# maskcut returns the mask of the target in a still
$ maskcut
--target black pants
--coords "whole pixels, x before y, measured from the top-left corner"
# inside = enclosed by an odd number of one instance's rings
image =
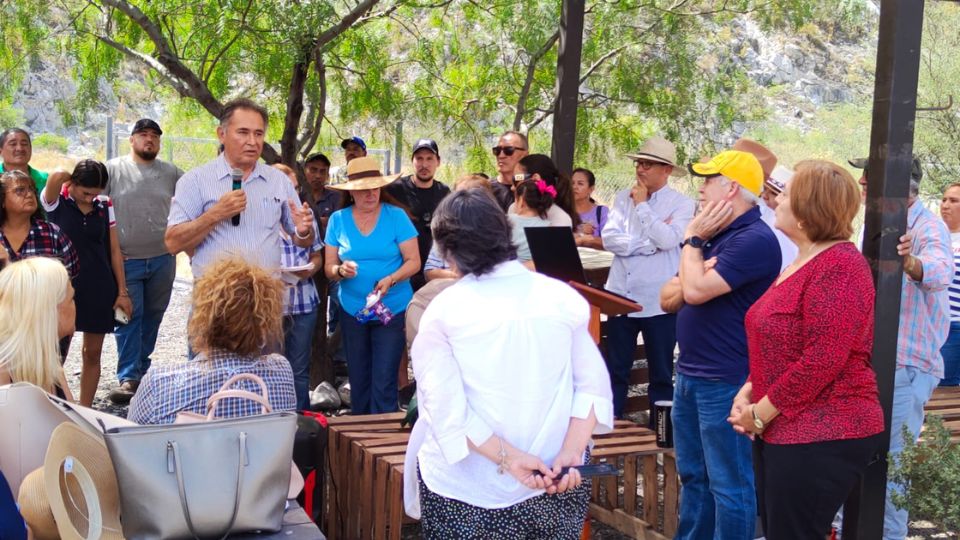
[[[758,438],[754,444],[754,466],[758,508],[765,536],[769,540],[801,539],[822,540],[830,533],[833,518],[846,499],[879,446],[881,434],[865,438],[801,444],[769,444]]]
[[[420,493],[422,537],[427,540],[465,539],[470,540],[579,540],[585,519],[591,490],[590,480],[583,480],[579,486],[564,493],[549,495],[545,493],[506,508],[494,509],[480,508],[458,500],[444,497],[429,490],[423,480],[418,466],[418,477]]]

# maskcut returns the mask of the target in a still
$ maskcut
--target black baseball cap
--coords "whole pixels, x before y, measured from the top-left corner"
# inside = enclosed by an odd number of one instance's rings
[[[350,143],[354,143],[358,145],[365,151],[367,150],[366,144],[361,137],[357,136],[352,136],[352,137],[341,140],[341,148],[345,148]]]
[[[305,159],[304,164],[305,165],[315,161],[321,161],[328,166],[332,165],[329,159],[325,154],[319,152],[310,155]]]
[[[418,139],[414,145],[411,155],[415,155],[418,151],[423,149],[427,149],[431,151],[439,158],[440,158],[439,150],[436,141],[429,139]]]
[[[919,183],[922,180],[923,174],[922,168],[919,160],[915,156],[912,160],[911,171],[911,178]],[[857,158],[849,159],[848,163],[852,166],[859,169],[867,170],[869,161],[869,158],[863,157],[865,158]]]
[[[146,118],[142,118],[135,123],[131,131],[131,135],[135,134],[141,131],[150,130],[156,131],[158,135],[162,135],[163,133],[160,127],[154,120]]]

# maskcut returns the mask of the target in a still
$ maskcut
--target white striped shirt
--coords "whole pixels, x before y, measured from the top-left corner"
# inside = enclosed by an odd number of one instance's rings
[[[234,226],[229,218],[217,224],[196,248],[191,260],[191,267],[195,278],[199,278],[207,265],[224,256],[237,256],[271,271],[280,268],[282,247],[280,236],[281,225],[291,235],[296,231],[287,201],[299,204],[299,198],[287,176],[278,170],[258,162],[252,173],[244,180],[242,189],[246,192],[246,207],[240,215],[240,225]],[[214,160],[187,172],[177,184],[167,224],[167,228],[194,220],[212,207],[225,194],[232,189],[231,169],[222,155]]]
[[[950,321],[960,321],[960,233],[951,233],[951,238],[954,266],[954,270],[953,277],[948,289],[949,293],[949,299]]]

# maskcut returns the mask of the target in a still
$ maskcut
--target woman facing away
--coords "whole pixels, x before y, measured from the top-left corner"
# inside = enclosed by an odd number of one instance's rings
[[[240,259],[223,259],[212,264],[194,284],[192,299],[193,310],[188,326],[188,335],[192,348],[197,354],[192,360],[173,364],[153,365],[149,368],[130,404],[128,419],[139,424],[169,424],[174,422],[178,413],[183,411],[206,414],[206,402],[228,379],[238,374],[252,374],[260,377],[266,385],[270,404],[274,411],[293,411],[296,406],[293,371],[287,359],[278,354],[264,354],[264,350],[276,350],[283,337],[282,324],[283,284],[262,268]],[[261,405],[251,400],[229,398],[216,410],[218,419],[254,415],[261,413]],[[262,394],[260,387],[248,380],[242,380],[234,387]]]
[[[754,465],[759,513],[766,537],[770,540],[824,538],[830,533],[832,520],[879,446],[884,424],[875,375],[871,365],[875,292],[868,263],[849,240],[860,200],[856,183],[845,169],[826,161],[805,161],[797,165],[795,176],[778,197],[775,225],[799,247],[799,255],[747,312],[745,320],[751,376],[734,399],[729,419],[735,430],[754,438]]]
[[[589,458],[591,435],[609,432],[613,427],[612,393],[605,365],[588,331],[589,308],[586,301],[568,285],[528,270],[516,260],[516,247],[511,244],[511,228],[498,203],[483,191],[472,189],[452,193],[437,207],[431,229],[441,256],[452,263],[464,277],[435,297],[427,308],[411,351],[420,417],[412,433],[405,460],[405,502],[408,514],[420,516],[424,538],[530,538],[579,539],[589,499],[589,488],[575,468],[561,475],[561,467],[583,465]]]
[[[64,265],[55,259],[43,257],[35,257],[8,264],[0,273],[0,313],[5,314],[0,319],[0,385],[18,382],[29,382],[52,394],[73,401],[60,361],[59,340],[74,333],[75,308],[73,288]]]

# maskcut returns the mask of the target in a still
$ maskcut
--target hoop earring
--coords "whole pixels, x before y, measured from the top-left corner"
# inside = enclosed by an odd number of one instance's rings
[[[797,228],[801,230],[803,229],[802,222],[798,222],[797,227],[799,227]]]

